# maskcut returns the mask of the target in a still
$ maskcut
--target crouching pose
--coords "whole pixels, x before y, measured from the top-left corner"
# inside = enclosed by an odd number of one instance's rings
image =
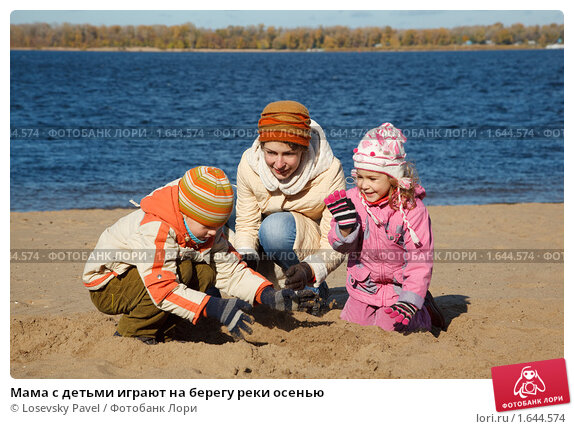
[[[225,173],[218,168],[201,166],[188,170],[183,177],[157,189],[141,200],[140,208],[119,220],[103,232],[84,269],[83,280],[97,309],[107,314],[122,314],[115,335],[138,338],[149,345],[173,339],[176,325],[183,318],[195,324],[199,318],[206,316],[221,321],[235,338],[243,338],[244,333],[251,333],[252,318],[245,313],[254,304],[265,304],[277,310],[296,310],[300,299],[291,289],[275,291],[269,281],[248,267],[222,234],[222,229],[233,208],[233,190]],[[224,300],[220,292],[230,297]]]
[[[280,286],[297,291],[314,290],[325,305],[329,294],[326,277],[343,262],[345,256],[331,250],[327,237],[332,216],[324,203],[324,198],[335,190],[344,189],[345,184],[343,170],[340,162],[334,155],[323,130],[319,124],[310,118],[309,111],[304,105],[292,100],[283,100],[270,103],[263,109],[258,124],[258,136],[251,147],[244,152],[237,171],[237,194],[236,217],[231,217],[230,228],[236,233],[231,240],[249,265]]]

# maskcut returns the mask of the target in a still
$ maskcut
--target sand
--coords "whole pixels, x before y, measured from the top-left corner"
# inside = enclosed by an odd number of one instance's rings
[[[376,327],[363,327],[340,320],[339,315],[347,295],[344,288],[345,265],[327,277],[335,307],[319,317],[304,313],[280,313],[260,306],[251,311],[256,320],[253,333],[244,341],[236,342],[215,322],[203,320],[191,332],[191,341],[167,343],[149,346],[133,339],[113,337],[118,316],[104,315],[95,310],[81,282],[83,264],[81,250],[90,251],[102,231],[131,210],[74,210],[68,211],[11,213],[10,309],[11,313],[11,375],[15,378],[294,378],[365,379],[372,378],[473,379],[490,378],[490,368],[494,366],[564,357],[564,266],[562,262],[547,262],[544,257],[559,255],[545,251],[561,251],[564,247],[564,204],[502,204],[477,206],[430,207],[436,248],[441,259],[435,263],[431,290],[449,323],[447,331],[404,335],[382,331]],[[74,261],[43,261],[49,253],[70,256]],[[462,254],[476,252],[477,260],[460,260]],[[519,261],[532,252],[535,260]]]

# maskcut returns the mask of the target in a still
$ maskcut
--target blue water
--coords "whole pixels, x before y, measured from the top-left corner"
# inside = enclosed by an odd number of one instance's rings
[[[564,201],[564,150],[564,68],[562,51],[521,51],[366,53],[151,53],[11,51],[11,112],[10,175],[11,211],[130,207],[129,199],[139,200],[153,189],[181,176],[187,169],[197,165],[213,164],[225,170],[234,183],[237,164],[243,151],[251,145],[260,112],[267,103],[280,99],[296,99],[308,107],[313,118],[325,128],[330,142],[348,176],[352,167],[352,150],[358,142],[359,132],[388,121],[408,131],[407,157],[416,162],[422,184],[427,190],[427,205],[442,205]],[[157,129],[194,129],[193,138],[157,138]],[[140,134],[115,136],[115,130],[146,130],[146,139]],[[80,136],[69,130],[100,130],[100,136]],[[508,126],[515,134],[501,134]],[[214,129],[228,133],[218,138]]]

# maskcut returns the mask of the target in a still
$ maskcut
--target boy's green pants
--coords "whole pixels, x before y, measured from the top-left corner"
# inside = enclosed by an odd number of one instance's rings
[[[118,314],[123,314],[118,323],[117,331],[121,336],[130,337],[137,337],[154,338],[160,341],[172,339],[178,322],[183,320],[177,316],[159,309],[153,302],[146,289],[137,269],[133,267],[121,275],[112,279],[104,288],[90,292],[91,300],[98,310],[104,313],[113,315]],[[190,288],[204,292],[210,287],[214,285],[216,276],[214,271],[207,263],[193,263],[187,259],[178,264],[178,275],[181,282],[186,284]]]

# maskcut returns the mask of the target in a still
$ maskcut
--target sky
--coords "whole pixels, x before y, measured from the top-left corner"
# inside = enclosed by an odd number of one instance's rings
[[[500,22],[507,26],[519,22],[525,25],[543,25],[553,23],[564,24],[564,16],[560,10],[14,10],[10,16],[11,24],[42,22],[53,24],[68,23],[75,24],[112,25],[152,25],[156,24],[175,25],[190,22],[198,27],[215,29],[235,25],[243,26],[263,24],[267,26],[286,27],[311,27],[341,25],[353,28],[372,26],[388,26],[399,29],[413,28],[414,29],[464,26],[471,25],[488,25]]]

